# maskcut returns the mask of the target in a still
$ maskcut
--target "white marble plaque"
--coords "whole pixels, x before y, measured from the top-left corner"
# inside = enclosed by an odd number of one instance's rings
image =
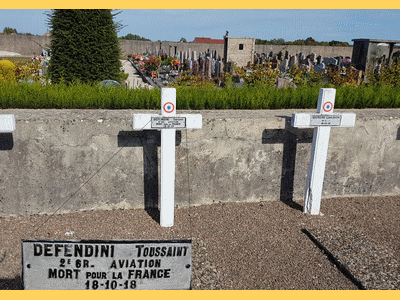
[[[22,273],[24,289],[29,290],[155,290],[173,289],[178,290],[191,288],[191,240],[150,241],[113,240],[103,241],[68,240],[22,240]]]

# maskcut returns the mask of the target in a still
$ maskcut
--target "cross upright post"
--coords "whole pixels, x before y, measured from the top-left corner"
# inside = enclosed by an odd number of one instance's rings
[[[168,128],[166,129],[161,129],[161,176],[160,211],[160,222],[161,226],[166,227],[173,226],[174,216],[174,194],[175,172],[175,140],[176,128]],[[171,88],[168,89],[164,88],[161,92],[161,113],[162,117],[176,117],[176,90]]]
[[[133,114],[133,130],[140,130],[153,129],[161,130],[161,177],[160,200],[160,225],[163,227],[169,227],[173,226],[174,220],[174,194],[175,172],[175,139],[176,129],[202,129],[202,114],[184,114],[176,115],[176,89],[171,87],[163,87],[161,90],[161,115],[157,114]]]
[[[332,88],[323,88],[319,90],[319,95],[316,114],[306,113],[297,113],[292,115],[291,125],[294,127],[314,127],[312,147],[310,160],[304,196],[304,213],[314,215],[318,215],[320,211],[321,198],[323,185],[325,168],[328,150],[329,138],[331,127],[354,127],[356,115],[353,113],[345,113],[333,114],[336,90]]]

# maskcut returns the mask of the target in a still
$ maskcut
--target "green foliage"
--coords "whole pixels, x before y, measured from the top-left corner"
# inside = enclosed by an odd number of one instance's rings
[[[0,108],[7,108],[60,109],[68,108],[81,109],[96,109],[100,108],[107,109],[159,109],[161,96],[159,90],[138,89],[132,90],[121,87],[114,87],[110,86],[106,88],[98,84],[87,84],[77,81],[67,84],[63,83],[47,85],[44,86],[39,83],[29,83],[11,84],[0,81]]]
[[[329,42],[329,46],[340,46],[344,47],[343,46],[347,47],[350,46],[348,42],[342,42],[333,40]]]
[[[50,47],[52,54],[48,74],[53,84],[63,82],[70,83],[76,80],[88,83],[109,79],[120,81],[119,72],[121,65],[119,60],[120,52],[116,30],[119,25],[113,22],[114,15],[111,10],[93,9],[54,9],[49,15],[49,25],[52,31],[52,39]]]
[[[39,83],[22,83],[18,84],[0,81],[0,108],[65,109],[154,109],[160,109],[160,89],[127,89],[123,87],[111,87],[105,88],[97,84],[86,84],[79,82],[73,82],[69,84],[53,84],[44,86]],[[210,109],[315,109],[317,104],[319,90],[321,86],[301,86],[296,89],[292,88],[280,89],[263,85],[245,86],[241,88],[228,86],[221,88],[209,84],[198,86],[175,86],[177,90],[177,109],[193,110]],[[400,108],[400,87],[380,86],[368,86],[364,85],[360,87],[350,86],[337,87],[335,108]]]
[[[40,76],[39,75],[39,70],[42,69],[43,71],[43,67],[44,66],[40,65],[41,60],[38,60],[32,59],[28,61],[15,61],[16,68],[15,69],[15,73],[16,79],[17,81],[22,80],[29,80],[38,81],[41,79],[46,79],[44,75]]]
[[[5,27],[3,30],[4,35],[5,34],[9,34],[13,33],[17,34],[17,30],[9,27]]]
[[[246,85],[252,86],[259,85],[265,85],[269,87],[272,87],[275,83],[280,74],[279,70],[273,70],[266,68],[262,68],[261,69],[259,65],[252,65],[250,69],[251,72],[246,72],[244,69],[234,66],[235,73],[243,79]]]
[[[8,60],[0,60],[0,82],[14,82],[15,84],[16,80],[15,71],[16,67],[14,63]]]
[[[215,82],[211,79],[198,75],[189,75],[190,71],[186,71],[175,81],[177,82],[172,83],[172,86],[176,87],[181,86],[188,86],[195,87],[206,86],[210,85],[211,86],[216,86]]]
[[[332,40],[331,42],[326,42],[322,41],[322,42],[315,41],[312,37],[308,37],[307,39],[303,40],[299,39],[294,41],[285,41],[285,40],[281,38],[277,39],[267,40],[256,39],[255,44],[260,45],[302,45],[323,46],[350,46],[349,43]]]
[[[265,40],[257,39],[255,40],[255,44],[266,45],[285,45],[286,43],[284,39],[280,38],[279,39]]]
[[[168,56],[164,58],[162,57],[161,56],[162,60],[160,64],[163,65],[167,66],[171,66],[172,63],[174,59],[173,57]]]
[[[378,71],[372,71],[371,69],[367,70],[367,75],[368,79],[371,84],[381,86],[385,85],[389,86],[396,87],[400,86],[400,61],[395,61],[397,62],[394,62],[390,65],[383,65],[382,68]]]
[[[141,37],[138,35],[134,35],[130,33],[125,36],[118,38],[120,39],[131,40],[135,40],[150,41],[150,39],[147,39],[143,37]]]

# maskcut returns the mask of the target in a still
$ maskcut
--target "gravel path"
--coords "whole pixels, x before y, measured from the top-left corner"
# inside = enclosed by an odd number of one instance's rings
[[[205,290],[218,289],[253,289],[336,290],[350,290],[359,288],[352,277],[345,276],[343,270],[337,267],[338,261],[347,266],[351,275],[364,283],[364,288],[399,289],[395,283],[400,281],[400,197],[370,197],[366,198],[343,198],[327,199],[322,202],[321,209],[322,214],[318,216],[303,215],[299,203],[289,206],[281,202],[235,203],[224,203],[194,207],[176,209],[174,228],[160,228],[156,211],[134,210],[95,211],[56,215],[45,223],[49,216],[9,217],[0,219],[0,289],[21,289],[21,239],[186,239],[192,239],[192,288]],[[386,263],[393,267],[384,268],[390,281],[383,285],[379,272]],[[323,252],[318,246],[305,232],[309,233],[326,248]],[[325,254],[330,247],[332,256],[342,251],[333,261]],[[347,245],[356,245],[352,251],[344,251]]]

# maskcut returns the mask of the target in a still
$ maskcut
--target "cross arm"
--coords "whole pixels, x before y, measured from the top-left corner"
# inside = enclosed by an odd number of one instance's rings
[[[185,118],[186,122],[185,123],[185,127],[183,128],[177,128],[180,129],[201,129],[202,127],[202,115],[200,114],[181,114],[171,117],[164,117],[159,114],[134,114],[133,117],[133,129],[135,130],[152,129],[159,129],[157,128],[153,128],[151,122],[152,124],[151,119],[156,117],[159,118],[163,117],[164,118]]]
[[[305,128],[324,126],[335,127],[354,127],[355,124],[356,114],[352,113],[333,113],[329,114],[307,113],[292,113],[291,125],[292,127]]]

